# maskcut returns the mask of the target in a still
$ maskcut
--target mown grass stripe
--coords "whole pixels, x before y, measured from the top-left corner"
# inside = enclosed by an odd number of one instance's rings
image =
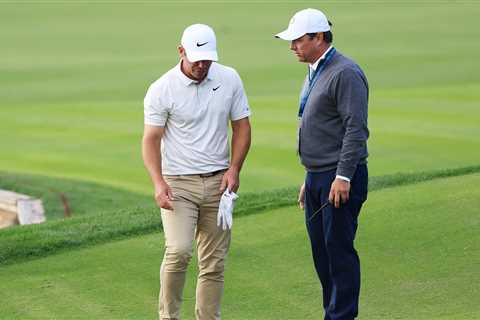
[[[152,205],[120,210],[91,213],[65,220],[56,220],[39,225],[23,226],[0,231],[0,265],[12,264],[29,260],[60,252],[69,249],[83,247],[120,239],[161,231],[161,223],[157,208]],[[238,201],[235,213],[236,217],[296,204],[298,187],[289,187],[261,193],[250,193],[242,194]],[[460,168],[411,173],[402,173],[371,178],[369,190],[374,191],[399,186],[413,184],[436,179],[465,175],[480,172],[480,165]]]

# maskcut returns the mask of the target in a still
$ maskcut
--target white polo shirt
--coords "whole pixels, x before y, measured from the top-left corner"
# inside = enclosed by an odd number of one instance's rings
[[[166,73],[152,84],[147,91],[144,101],[144,122],[148,125],[166,127],[162,141],[162,174],[169,175],[194,174],[206,173],[229,168],[229,153],[228,132],[229,120],[237,120],[250,116],[250,110],[241,79],[237,72],[232,68],[213,62],[205,79],[200,84],[184,75],[180,68],[180,63]]]

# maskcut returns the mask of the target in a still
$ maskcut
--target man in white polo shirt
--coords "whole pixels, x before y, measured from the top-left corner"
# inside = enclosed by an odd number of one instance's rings
[[[221,197],[225,189],[235,193],[239,187],[239,174],[249,149],[251,137],[249,120],[250,110],[241,79],[235,70],[217,63],[216,38],[213,30],[208,25],[196,24],[185,28],[179,48],[180,62],[151,85],[144,99],[144,116],[143,159],[154,185],[156,202],[160,208],[165,238],[165,253],[160,271],[159,319],[179,319],[186,270],[192,255],[193,239],[197,244],[199,271],[197,284],[195,313],[197,319],[220,319],[220,303],[223,291],[224,273],[224,263],[229,248],[231,232],[217,225],[217,215]],[[232,152],[229,160],[228,127],[230,121],[232,129]]]

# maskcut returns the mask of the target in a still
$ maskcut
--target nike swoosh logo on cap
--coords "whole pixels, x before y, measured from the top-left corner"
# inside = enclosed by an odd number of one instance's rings
[[[220,88],[221,85],[217,86],[219,87],[213,88],[213,91],[215,91]]]
[[[201,43],[197,43],[199,42],[196,43],[197,47],[200,47],[205,45],[209,42]]]

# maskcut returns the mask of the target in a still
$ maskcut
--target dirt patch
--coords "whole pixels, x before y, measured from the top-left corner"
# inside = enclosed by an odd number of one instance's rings
[[[10,226],[19,224],[18,219],[16,213],[0,210],[0,229],[10,227]]]

